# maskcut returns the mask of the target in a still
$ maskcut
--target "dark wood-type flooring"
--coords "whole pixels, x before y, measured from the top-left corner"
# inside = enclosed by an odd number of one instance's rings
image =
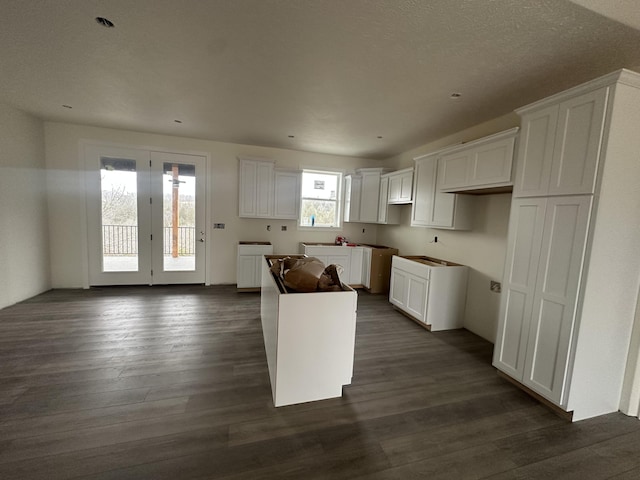
[[[429,333],[393,310],[384,296],[359,293],[355,370],[352,385],[345,387],[342,398],[278,408],[273,407],[259,317],[259,294],[238,293],[231,287],[123,287],[52,291],[0,311],[0,478],[4,480],[81,478],[104,479],[532,479],[640,479],[640,421],[617,413],[572,424],[563,420],[498,376],[490,364],[493,345],[465,330]]]

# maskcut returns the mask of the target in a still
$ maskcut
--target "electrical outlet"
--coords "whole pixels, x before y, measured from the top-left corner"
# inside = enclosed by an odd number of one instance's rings
[[[501,283],[496,281],[490,281],[490,290],[496,293],[501,293]]]
[[[288,226],[285,225],[281,226],[281,231],[287,231],[287,227]]]

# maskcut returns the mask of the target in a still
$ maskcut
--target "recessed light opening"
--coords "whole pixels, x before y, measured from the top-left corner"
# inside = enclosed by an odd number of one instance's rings
[[[68,109],[72,109],[73,107],[69,105],[65,104],[61,106]]]
[[[462,94],[457,92],[453,92],[452,94],[451,92],[450,98],[455,99],[459,98],[463,95]]]
[[[102,17],[96,17],[95,19],[97,23],[107,28],[113,28],[114,26],[113,22],[112,22],[106,18]]]
[[[295,138],[295,136],[293,135],[288,135],[288,138]]]
[[[174,122],[179,124],[183,123],[181,120],[175,119]]]
[[[384,137],[381,136],[377,136],[378,139],[382,139]]]

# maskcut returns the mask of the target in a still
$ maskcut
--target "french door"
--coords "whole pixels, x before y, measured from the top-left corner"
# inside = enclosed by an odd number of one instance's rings
[[[86,171],[89,285],[111,285],[205,283],[205,158],[201,156],[101,146],[87,146],[85,155]]]

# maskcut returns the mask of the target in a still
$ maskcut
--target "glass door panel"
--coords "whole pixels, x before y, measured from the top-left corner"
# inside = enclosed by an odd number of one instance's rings
[[[102,272],[137,272],[139,268],[138,249],[137,173],[135,160],[116,158],[102,157],[100,173],[101,183],[101,212],[102,234]]]
[[[196,267],[195,257],[196,251],[196,181],[194,165],[163,162],[163,234],[162,238],[163,244],[163,271],[194,271]]]
[[[113,147],[87,146],[85,152],[86,171],[87,223],[89,285],[147,284],[151,284],[151,250],[150,246],[151,224],[151,207],[149,199],[149,183],[150,179],[149,152],[145,151]]]

